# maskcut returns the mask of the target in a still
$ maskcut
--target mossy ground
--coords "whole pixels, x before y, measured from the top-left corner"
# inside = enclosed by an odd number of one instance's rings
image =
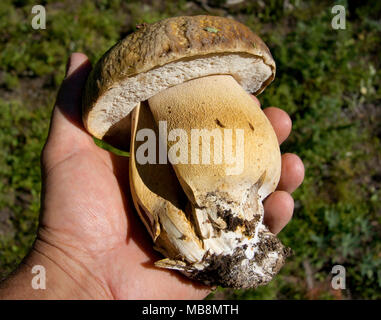
[[[32,30],[31,25],[31,9],[36,1],[22,0],[2,0],[0,4],[0,266],[0,278],[9,273],[28,251],[34,239],[38,221],[40,189],[39,155],[47,134],[50,114],[58,86],[64,75],[65,64],[70,52],[83,51],[94,62],[113,44],[143,22],[150,23],[169,16],[201,14],[229,15],[245,23],[261,36],[269,46],[277,64],[277,78],[259,98],[264,106],[277,106],[288,112],[293,119],[293,132],[289,140],[282,147],[282,152],[296,152],[303,160],[306,167],[306,179],[294,196],[296,200],[294,218],[280,235],[284,244],[293,248],[294,254],[280,273],[268,286],[254,290],[236,291],[218,289],[210,298],[271,299],[296,299],[381,298],[381,147],[380,143],[381,103],[380,74],[381,3],[373,1],[338,1],[246,1],[234,7],[226,8],[223,1],[209,1],[207,6],[201,6],[202,1],[125,1],[119,0],[39,1],[47,9],[47,30]],[[338,263],[346,268],[347,290],[333,290],[330,285],[332,267]],[[346,8],[346,30],[333,30],[331,26],[333,4],[343,4]]]

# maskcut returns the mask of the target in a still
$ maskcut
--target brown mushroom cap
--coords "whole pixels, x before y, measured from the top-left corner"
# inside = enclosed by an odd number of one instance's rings
[[[262,40],[243,24],[228,18],[213,16],[172,17],[153,24],[144,26],[116,44],[98,61],[88,78],[83,99],[83,118],[84,124],[88,131],[98,138],[123,130],[127,117],[135,106],[140,102],[167,88],[195,78],[216,74],[231,74],[245,90],[258,95],[275,77],[275,63],[267,47]],[[193,72],[192,65],[196,60],[200,63],[194,68],[198,72]],[[236,66],[236,61],[240,62],[240,66]],[[229,66],[228,62],[234,64]]]

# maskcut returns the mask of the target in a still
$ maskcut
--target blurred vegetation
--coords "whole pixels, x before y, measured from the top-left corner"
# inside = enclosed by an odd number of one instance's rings
[[[380,74],[381,3],[373,1],[306,1],[296,0],[244,1],[230,6],[224,1],[147,1],[97,0],[38,1],[46,8],[47,18],[46,30],[32,30],[31,25],[31,9],[36,1],[22,0],[1,0],[0,6],[0,278],[6,276],[23,258],[33,242],[38,222],[40,187],[39,155],[47,134],[50,114],[59,84],[63,78],[66,61],[71,51],[83,51],[94,62],[113,44],[144,22],[149,23],[171,16],[203,14],[222,15],[232,17],[246,24],[268,44],[277,63],[277,77],[271,86],[259,97],[264,106],[275,105],[287,111],[293,119],[293,132],[289,140],[282,147],[282,152],[296,152],[303,160],[306,167],[306,177],[302,187],[293,195],[296,200],[294,218],[280,235],[281,240],[293,249],[294,254],[280,273],[268,286],[253,290],[218,289],[209,298],[266,299],[381,299],[381,147],[380,143],[381,103]],[[342,291],[330,289],[331,269],[336,264],[345,265],[347,289]],[[331,26],[333,4],[343,4],[346,8],[346,30],[333,30]]]

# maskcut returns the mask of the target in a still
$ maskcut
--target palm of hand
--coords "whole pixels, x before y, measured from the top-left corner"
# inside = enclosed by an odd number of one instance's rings
[[[43,153],[44,173],[44,186],[43,211],[39,231],[39,239],[58,248],[75,261],[84,265],[110,292],[114,298],[165,297],[178,298],[184,296],[198,298],[206,295],[207,289],[201,287],[173,272],[155,269],[152,262],[161,258],[152,250],[152,244],[144,227],[135,213],[129,196],[128,175],[128,158],[117,156],[97,147],[89,136],[78,128],[73,128],[72,145],[69,151],[62,147],[64,143],[47,144]],[[54,116],[61,117],[60,110]],[[68,119],[61,118],[65,123]]]

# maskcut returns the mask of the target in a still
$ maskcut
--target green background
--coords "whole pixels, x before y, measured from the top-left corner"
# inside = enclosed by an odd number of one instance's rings
[[[136,29],[136,24],[150,23],[170,16],[204,14],[230,16],[246,24],[268,44],[277,64],[277,75],[275,81],[259,98],[264,106],[277,106],[288,112],[293,119],[293,132],[282,148],[282,152],[296,152],[303,160],[306,167],[306,178],[300,189],[294,193],[295,209],[293,220],[280,235],[281,240],[293,249],[294,254],[280,273],[267,287],[246,291],[219,289],[209,298],[270,299],[381,299],[381,158],[380,154],[381,112],[380,65],[381,7],[380,1],[244,1],[228,8],[224,0],[208,1],[146,1],[98,0],[39,1],[46,9],[47,17],[46,30],[33,30],[31,8],[37,2],[1,0],[0,5],[0,278],[5,277],[20,261],[28,251],[34,239],[38,221],[40,189],[39,155],[47,134],[50,115],[58,87],[64,76],[65,64],[70,52],[79,51],[86,53],[93,63],[115,42]],[[338,263],[346,268],[346,290],[333,290],[330,285],[332,267]],[[332,14],[331,9],[337,3],[346,7],[346,30],[334,30],[331,26]]]

